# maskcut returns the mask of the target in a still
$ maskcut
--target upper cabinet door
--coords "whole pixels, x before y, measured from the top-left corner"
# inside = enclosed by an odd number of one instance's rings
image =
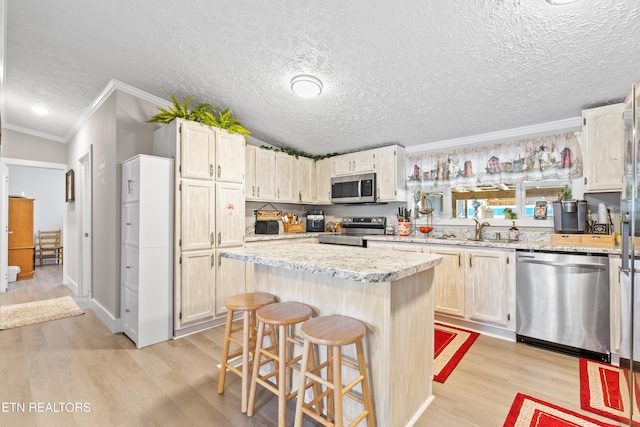
[[[179,168],[181,178],[186,178],[214,180],[215,132],[212,128],[194,122],[185,121],[181,123],[181,160]]]
[[[217,181],[243,183],[245,178],[245,141],[243,136],[238,134],[229,134],[227,131],[221,130],[216,132],[218,136],[216,147],[216,159],[217,163],[216,170],[216,177]]]
[[[375,150],[367,150],[365,151],[356,152],[352,154],[352,172],[355,173],[373,172],[376,168],[376,159]]]
[[[316,188],[315,193],[315,202],[318,203],[327,204],[331,202],[331,183],[332,161],[331,157],[315,161],[315,184]]]
[[[256,150],[255,165],[255,181],[256,199],[261,200],[265,200],[276,201],[275,171],[276,169],[276,157],[274,151],[258,148]]]
[[[622,185],[622,179],[624,144],[624,130],[623,107],[622,103],[582,111],[583,129],[582,135],[584,151],[585,177],[585,191],[591,192],[606,191],[621,191]]]
[[[295,175],[294,157],[285,153],[278,152],[276,155],[276,200],[282,202],[291,202],[295,201],[294,194],[294,184],[292,179]]]
[[[256,198],[256,146],[247,145],[245,148],[245,197],[248,200],[252,200]]]
[[[185,180],[181,181],[181,217],[181,235],[182,251],[205,249],[213,249],[215,238],[214,234],[215,196],[214,183],[200,180]]]
[[[315,196],[315,190],[313,185],[315,168],[314,162],[311,158],[300,157],[296,160],[297,166],[297,179],[296,181],[298,185],[297,202],[304,203],[313,203]]]
[[[216,240],[217,247],[240,246],[244,243],[245,229],[245,204],[243,188],[243,184],[221,183],[216,183],[216,197],[217,201],[216,224],[217,233]]]

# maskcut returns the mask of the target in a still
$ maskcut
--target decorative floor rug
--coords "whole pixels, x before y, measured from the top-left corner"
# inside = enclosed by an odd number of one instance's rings
[[[2,330],[44,322],[84,314],[84,310],[80,309],[70,295],[65,297],[26,303],[0,306],[0,330]]]
[[[443,384],[467,351],[479,335],[479,333],[438,323],[435,324],[434,347],[434,380]]]
[[[628,425],[630,409],[629,400],[629,374],[627,370],[616,366],[583,358],[580,358],[580,390],[581,408]],[[633,409],[633,426],[640,426],[640,389],[636,378],[634,392],[635,405]]]
[[[593,427],[597,426],[602,427],[617,427],[617,425],[602,422],[582,415],[577,413],[537,399],[518,393],[515,398],[503,427]]]

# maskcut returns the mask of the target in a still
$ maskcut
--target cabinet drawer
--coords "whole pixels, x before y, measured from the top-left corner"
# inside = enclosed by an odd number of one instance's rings
[[[122,249],[121,284],[130,288],[136,291],[138,290],[139,278],[139,249],[133,246],[123,245]]]
[[[577,244],[580,244],[582,241],[582,235],[576,234],[551,234],[551,243]]]
[[[122,243],[133,245],[138,245],[139,239],[139,203],[134,203],[132,204],[127,204],[123,205],[122,216]]]
[[[612,235],[582,235],[582,243],[587,245],[608,246],[613,246],[615,242],[615,237]]]

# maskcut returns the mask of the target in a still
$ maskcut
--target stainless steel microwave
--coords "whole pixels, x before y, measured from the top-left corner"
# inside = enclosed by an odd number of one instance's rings
[[[365,173],[356,175],[340,176],[331,178],[331,202],[337,204],[376,203],[376,173]]]

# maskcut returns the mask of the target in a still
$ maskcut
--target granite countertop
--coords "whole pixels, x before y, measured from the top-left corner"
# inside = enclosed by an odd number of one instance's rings
[[[441,261],[441,256],[431,254],[407,252],[398,257],[398,252],[383,249],[375,251],[353,246],[296,244],[289,245],[225,249],[220,251],[223,257],[251,262],[259,264],[291,270],[306,272],[361,282],[388,282],[400,279],[434,267]]]
[[[365,240],[372,241],[391,242],[414,243],[445,245],[471,247],[489,247],[510,249],[547,251],[607,254],[620,254],[622,249],[618,246],[601,246],[584,244],[576,245],[572,245],[564,243],[553,243],[546,241],[521,240],[510,242],[502,242],[498,240],[485,241],[433,238],[418,236],[404,236],[383,235],[379,236],[365,236]],[[636,255],[640,255],[639,251]]]
[[[321,232],[305,232],[303,233],[292,233],[270,234],[251,234],[245,236],[245,242],[267,241],[272,240],[294,239],[299,238],[311,238],[316,237],[321,234],[326,234]]]

